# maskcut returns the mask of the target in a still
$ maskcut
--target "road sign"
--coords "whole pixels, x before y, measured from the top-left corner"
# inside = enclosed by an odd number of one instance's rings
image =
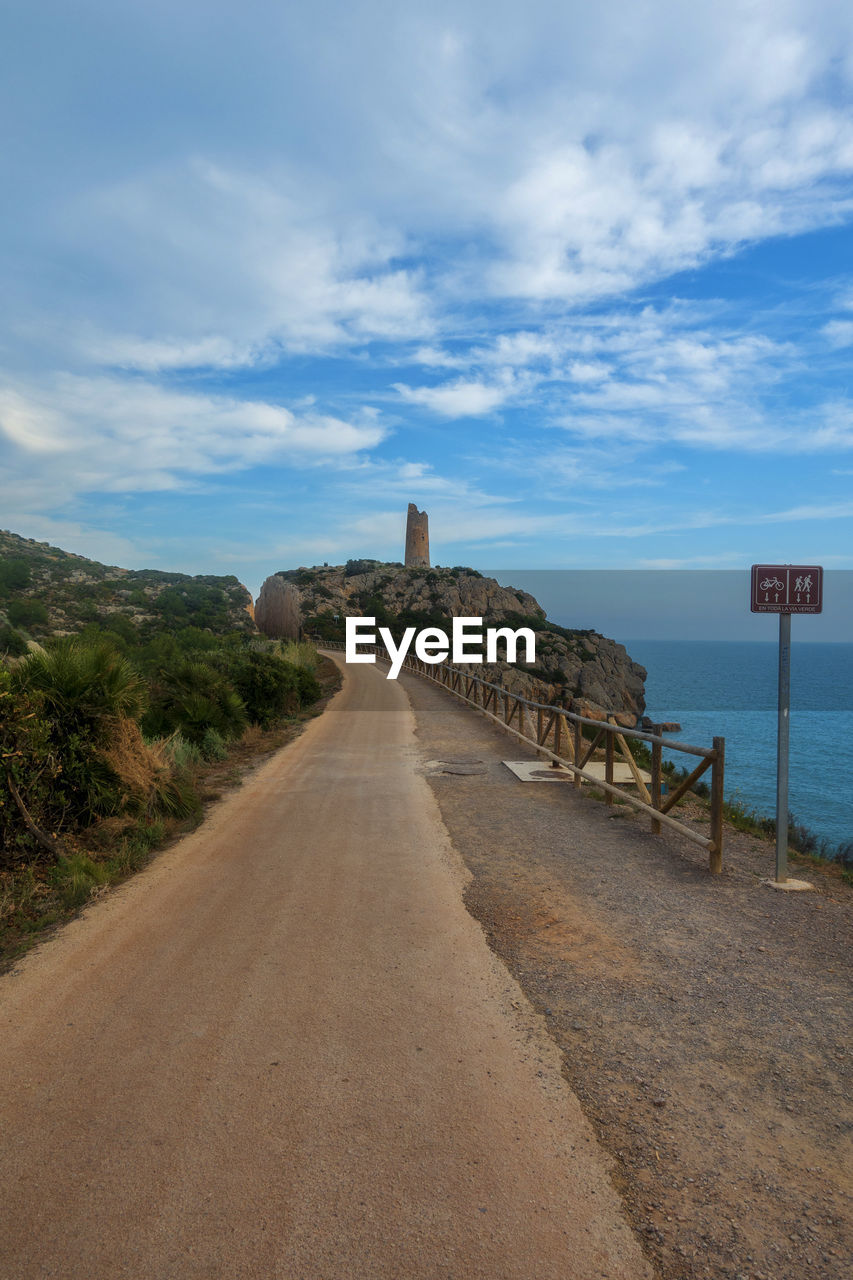
[[[819,566],[781,565],[753,565],[751,572],[751,611],[762,613],[797,614],[816,614],[822,611],[823,568]]]
[[[821,566],[753,565],[751,571],[751,612],[779,614],[779,652],[778,675],[776,837],[776,886],[784,888],[809,888],[808,882],[789,880],[787,872],[788,842],[788,820],[790,672],[791,614],[820,613],[822,609],[823,570]]]

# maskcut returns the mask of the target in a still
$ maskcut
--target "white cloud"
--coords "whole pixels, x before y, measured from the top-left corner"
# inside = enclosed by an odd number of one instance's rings
[[[601,361],[572,361],[568,368],[568,375],[573,382],[584,384],[589,383],[599,383],[607,380],[609,376],[608,366]]]
[[[656,130],[649,155],[640,136],[592,147],[577,140],[544,147],[508,187],[497,217],[506,254],[492,264],[491,281],[494,292],[579,303],[619,293],[638,284],[702,264],[711,257],[769,235],[790,234],[849,216],[851,205],[848,191],[830,184],[853,175],[853,123],[840,111],[825,110],[810,117],[746,130],[663,120]]]
[[[843,502],[841,503],[802,505],[781,510],[763,513],[755,518],[761,523],[782,523],[806,521],[819,521],[841,519],[849,519],[853,514],[853,502]]]
[[[379,444],[387,430],[369,413],[354,422],[318,413],[295,414],[284,407],[262,401],[169,390],[152,383],[131,379],[62,375],[51,384],[0,391],[0,433],[14,448],[6,480],[14,494],[19,476],[27,474],[39,458],[52,479],[80,492],[140,492],[179,488],[198,478],[242,470],[270,462],[304,466],[347,458]]]
[[[432,387],[413,388],[401,383],[394,384],[402,399],[410,404],[421,405],[442,416],[449,417],[481,417],[489,414],[508,401],[518,388],[508,379],[498,383],[488,384],[482,381],[461,379],[454,382]]]
[[[175,339],[167,335],[153,339],[143,339],[130,336],[91,333],[79,344],[89,358],[100,365],[149,373],[177,370],[207,369],[228,370],[273,363],[280,353],[269,345],[240,344],[222,335],[213,335],[192,340]]]
[[[295,191],[294,175],[252,173],[192,158],[74,193],[47,232],[57,251],[70,258],[93,257],[104,280],[103,289],[87,297],[85,315],[68,313],[69,296],[50,300],[51,313],[41,334],[63,358],[148,372],[186,368],[234,369],[275,363],[288,353],[336,351],[371,340],[428,337],[435,328],[420,266],[401,267],[395,259],[405,248],[405,235],[379,225],[369,212],[334,218],[315,207],[316,193]],[[16,320],[19,332],[31,331],[35,321]]]
[[[843,320],[829,321],[821,330],[831,347],[838,349],[853,345],[853,321]]]

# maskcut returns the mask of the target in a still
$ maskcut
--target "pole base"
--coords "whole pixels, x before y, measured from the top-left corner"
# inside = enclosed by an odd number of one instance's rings
[[[800,892],[813,890],[814,886],[811,882],[795,879],[788,879],[784,881],[779,881],[767,878],[761,880],[760,884],[779,890],[791,892]]]

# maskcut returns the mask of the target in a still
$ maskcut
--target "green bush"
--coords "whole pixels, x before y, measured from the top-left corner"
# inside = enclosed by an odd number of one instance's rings
[[[143,731],[149,736],[166,736],[178,730],[187,740],[200,746],[207,730],[212,727],[225,738],[239,736],[247,722],[246,710],[241,698],[229,680],[218,670],[208,663],[190,658],[177,660],[161,671],[152,682],[150,707],[143,721]]]
[[[47,855],[25,824],[8,782],[9,777],[23,800],[34,824],[51,834],[61,820],[64,807],[65,781],[62,777],[61,764],[51,740],[49,723],[44,715],[40,699],[12,686],[11,674],[0,666],[0,756],[4,765],[0,770],[0,866],[11,867],[27,857]]]
[[[226,758],[228,753],[227,747],[221,734],[216,729],[209,727],[204,734],[200,746],[200,753],[205,761],[220,761]]]
[[[110,881],[109,868],[103,864],[94,862],[84,854],[76,853],[68,857],[60,858],[51,870],[50,877],[52,883],[59,893],[63,905],[67,910],[81,907]]]
[[[174,732],[164,743],[164,753],[176,771],[187,770],[202,763],[204,757],[200,746],[185,739],[179,732]]]
[[[18,631],[5,624],[0,626],[0,654],[17,657],[27,653],[28,647],[25,639]]]
[[[378,569],[382,567],[382,562],[372,559],[351,559],[346,562],[344,573],[346,577],[355,576],[365,574]]]
[[[324,610],[303,619],[303,628],[305,633],[315,635],[321,641],[342,641],[345,637],[345,619],[340,616],[336,617],[330,610]]]
[[[249,721],[267,729],[284,715],[294,713],[301,704],[299,684],[299,670],[272,654],[260,652],[250,652],[222,659],[231,680],[243,700]]]
[[[130,662],[106,642],[88,643],[76,637],[65,637],[53,643],[49,649],[32,653],[17,667],[14,676],[15,686],[40,693],[47,713],[68,733],[97,730],[105,720],[123,717],[138,719],[144,710],[146,699],[144,682]]]
[[[0,560],[0,596],[4,596],[14,592],[24,590],[31,584],[31,572],[26,560],[18,557],[12,557],[7,559]]]
[[[11,600],[6,610],[9,623],[14,627],[22,627],[26,629],[46,625],[49,619],[47,610],[43,602],[29,598],[19,598]]]
[[[74,637],[60,639],[48,649],[28,654],[10,675],[9,694],[32,704],[34,721],[40,724],[43,740],[23,744],[16,766],[21,775],[19,790],[30,813],[34,804],[42,816],[35,822],[50,831],[87,825],[98,817],[117,814],[129,804],[145,802],[139,788],[118,774],[109,753],[118,746],[124,767],[135,773],[144,751],[135,722],[145,706],[146,692],[142,679],[129,662],[111,646],[103,642],[89,643]],[[44,804],[41,789],[45,778],[51,778],[48,803]],[[132,723],[133,735],[129,746],[121,728]]]
[[[297,684],[301,706],[306,706],[318,700],[322,693],[321,687],[313,672],[305,668],[297,668]]]

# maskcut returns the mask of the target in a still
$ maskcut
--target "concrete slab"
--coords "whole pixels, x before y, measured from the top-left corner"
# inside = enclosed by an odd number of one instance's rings
[[[548,761],[525,761],[503,761],[504,765],[522,782],[532,782],[559,783],[572,782],[573,778],[571,771],[562,767],[553,768]]]
[[[813,890],[815,886],[810,882],[790,878],[784,881],[779,881],[768,878],[762,880],[760,884],[779,890],[790,892],[801,892]]]
[[[506,761],[502,762],[523,782],[571,782],[574,776],[569,769],[561,767],[553,769],[547,761],[531,761]],[[613,780],[616,785],[630,784],[634,781],[630,766],[626,763],[617,760],[614,764]],[[605,780],[605,763],[601,761],[590,761],[583,769],[597,779]],[[650,774],[640,769],[640,776],[648,785],[651,781]]]

